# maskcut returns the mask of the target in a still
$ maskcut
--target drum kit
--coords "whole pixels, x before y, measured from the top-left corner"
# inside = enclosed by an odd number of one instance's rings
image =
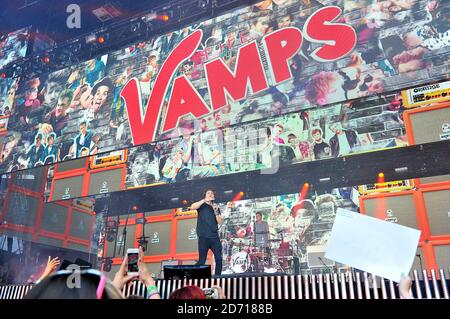
[[[285,242],[281,239],[269,239],[266,244],[259,244],[247,239],[248,240],[233,240],[231,249],[227,249],[228,257],[224,264],[226,269],[223,273],[225,274],[238,273],[238,274],[255,272],[256,273],[273,273],[278,272],[289,273],[292,271],[293,253],[289,242]]]

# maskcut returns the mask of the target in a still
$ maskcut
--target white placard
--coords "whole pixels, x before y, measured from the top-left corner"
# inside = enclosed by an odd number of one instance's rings
[[[421,231],[368,216],[344,209],[338,208],[330,239],[327,246],[325,257],[335,261],[372,274],[398,282],[403,274],[408,275],[411,269],[416,253]]]

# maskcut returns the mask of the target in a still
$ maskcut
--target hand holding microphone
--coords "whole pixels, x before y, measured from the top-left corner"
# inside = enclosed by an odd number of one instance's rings
[[[212,202],[211,205],[213,207],[215,215],[216,214],[217,216],[219,208],[217,204],[214,202]]]

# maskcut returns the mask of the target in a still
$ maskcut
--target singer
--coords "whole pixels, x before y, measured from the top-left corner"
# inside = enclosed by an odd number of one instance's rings
[[[198,214],[197,221],[197,228],[199,260],[198,260],[197,265],[204,265],[206,261],[207,255],[209,248],[213,252],[215,261],[215,275],[220,275],[222,270],[222,246],[219,238],[218,227],[222,224],[223,220],[221,216],[220,210],[215,202],[215,194],[213,189],[207,189],[205,193],[205,198],[192,204],[190,209],[197,210]]]

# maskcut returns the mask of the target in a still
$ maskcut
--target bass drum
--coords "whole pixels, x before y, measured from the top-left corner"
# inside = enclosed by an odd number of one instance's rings
[[[234,273],[244,273],[248,271],[251,265],[251,259],[248,253],[242,251],[232,255],[231,262],[231,268]]]

